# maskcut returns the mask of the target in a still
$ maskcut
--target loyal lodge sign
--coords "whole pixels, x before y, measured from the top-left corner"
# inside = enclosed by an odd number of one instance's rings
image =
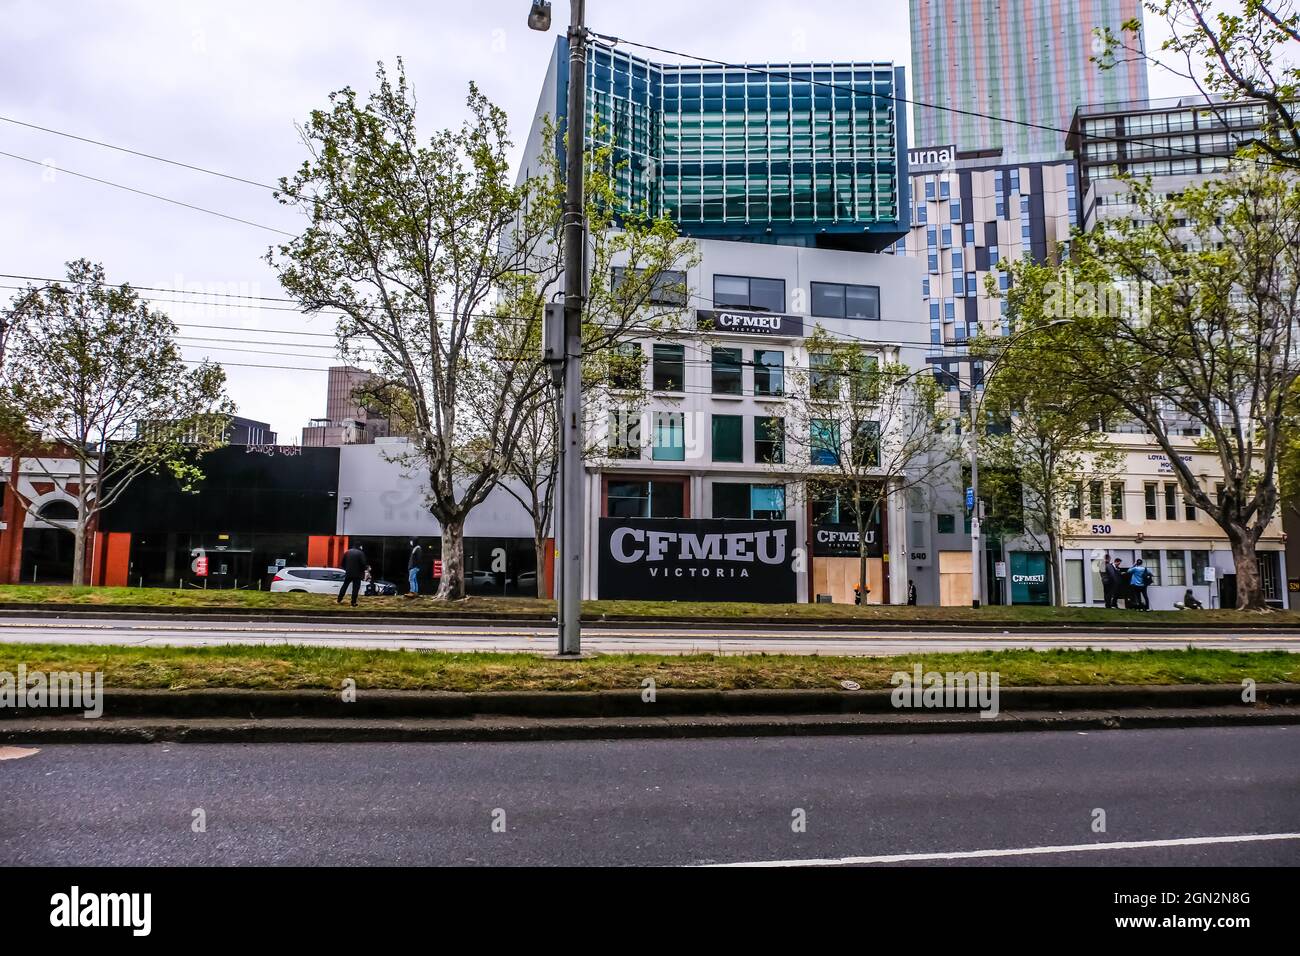
[[[794,566],[795,530],[794,522],[709,519],[650,519],[600,518],[599,595],[601,599],[641,599],[793,603],[797,597]]]

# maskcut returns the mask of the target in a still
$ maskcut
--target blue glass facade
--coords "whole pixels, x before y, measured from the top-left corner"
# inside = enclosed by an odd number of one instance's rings
[[[909,208],[906,135],[894,97],[903,87],[903,69],[887,63],[729,65],[725,66],[659,64],[597,45],[588,56],[586,143],[610,145],[616,189],[625,208],[672,216],[683,235],[876,251],[907,234]],[[564,116],[567,93],[561,70],[555,115]],[[559,40],[556,63],[567,64],[567,40]]]

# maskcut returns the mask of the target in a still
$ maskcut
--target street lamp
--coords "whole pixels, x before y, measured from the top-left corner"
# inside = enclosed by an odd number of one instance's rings
[[[570,0],[568,101],[566,123],[566,189],[562,219],[564,252],[563,363],[561,410],[558,434],[561,443],[560,486],[558,525],[558,656],[565,657],[581,655],[581,634],[580,625],[583,572],[583,543],[585,519],[581,393],[581,335],[584,283],[583,265],[585,236],[583,162],[585,113],[585,88],[587,31],[585,25],[585,0]],[[551,24],[551,3],[546,0],[533,0],[528,18],[530,29],[547,31]]]
[[[531,29],[543,32],[549,31],[551,24],[551,3],[546,0],[533,0],[528,19],[528,25]]]

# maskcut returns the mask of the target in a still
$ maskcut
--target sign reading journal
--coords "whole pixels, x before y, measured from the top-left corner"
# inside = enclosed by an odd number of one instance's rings
[[[794,570],[795,530],[794,522],[705,519],[654,519],[600,518],[599,591],[601,599],[729,601],[791,603],[796,600],[796,575]]]

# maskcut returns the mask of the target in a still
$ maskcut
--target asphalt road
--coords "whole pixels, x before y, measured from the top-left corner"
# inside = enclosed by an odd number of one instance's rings
[[[187,864],[687,865],[825,861],[882,865],[913,861],[937,865],[1300,865],[1300,727],[1279,727],[966,735],[466,744],[52,746],[29,754],[0,750],[0,864],[136,865]],[[1092,830],[1097,810],[1105,810],[1105,833]],[[806,829],[795,833],[797,811],[805,813]],[[193,829],[200,809],[207,829]]]
[[[982,633],[817,630],[813,629],[751,630],[721,624],[717,629],[632,626],[584,630],[584,650],[601,653],[757,653],[894,656],[913,652],[1084,647],[1130,650],[1195,646],[1243,651],[1278,650],[1300,651],[1300,633],[1257,632],[1217,633],[1162,632],[1113,634],[1094,630]],[[290,644],[410,650],[555,652],[555,629],[536,625],[460,625],[331,623],[237,623],[208,621],[104,620],[59,621],[5,618],[0,619],[0,643],[42,643],[200,646],[219,644],[267,645]]]

